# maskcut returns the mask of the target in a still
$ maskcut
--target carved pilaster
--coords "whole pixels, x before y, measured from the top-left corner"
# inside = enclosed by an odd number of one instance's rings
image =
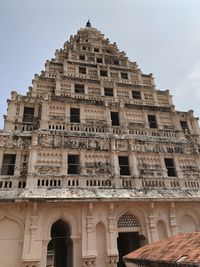
[[[117,241],[117,229],[115,225],[114,211],[114,207],[115,208],[113,203],[110,203],[108,219],[108,229],[109,239],[108,256],[109,254],[111,258],[111,254],[114,258],[114,256],[118,255],[117,244],[116,239]]]
[[[94,208],[93,210],[93,204],[91,201],[89,204],[88,216],[87,214],[86,221],[87,237],[87,255],[92,255],[92,257],[96,257],[96,252],[95,235],[94,228],[93,217]]]
[[[16,154],[15,169],[14,175],[17,176],[21,175],[20,174],[20,169],[21,155],[21,150],[18,150]]]
[[[154,242],[158,240],[157,236],[156,227],[155,219],[154,210],[154,202],[151,202],[150,207],[149,220],[149,224],[152,240],[152,242]]]
[[[172,202],[170,208],[170,217],[169,215],[170,219],[169,217],[170,221],[170,224],[172,236],[176,235],[176,233],[177,235],[179,231],[178,230],[178,225],[176,219],[175,208],[175,204],[176,203]]]

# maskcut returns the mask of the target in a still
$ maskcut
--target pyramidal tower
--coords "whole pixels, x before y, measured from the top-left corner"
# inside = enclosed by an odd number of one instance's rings
[[[0,131],[0,266],[7,267],[124,267],[123,256],[145,244],[182,232],[186,233],[200,230],[200,171],[200,133],[197,119],[193,115],[193,111],[184,112],[175,110],[169,90],[161,91],[156,88],[152,74],[143,74],[135,62],[131,62],[124,52],[119,51],[116,43],[110,43],[101,32],[91,26],[90,21],[81,29],[65,43],[63,49],[55,51],[55,58],[46,61],[44,71],[35,75],[26,96],[13,91],[9,100],[7,113],[4,117],[4,129]]]

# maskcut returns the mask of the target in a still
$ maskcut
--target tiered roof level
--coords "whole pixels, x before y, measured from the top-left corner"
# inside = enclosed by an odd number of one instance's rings
[[[142,73],[135,62],[130,62],[125,53],[120,51],[115,43],[110,43],[101,32],[87,24],[85,28],[81,29],[65,43],[63,49],[56,50],[55,57],[45,62],[45,70],[35,76],[26,96],[13,91],[8,102],[8,111],[4,119],[4,128],[0,133],[0,195],[2,199],[60,198],[81,199],[91,199],[100,198],[105,199],[170,198],[191,198],[199,196],[200,141],[198,119],[193,116],[193,111],[184,112],[176,111],[169,90],[163,91],[157,89],[155,85],[153,75]]]

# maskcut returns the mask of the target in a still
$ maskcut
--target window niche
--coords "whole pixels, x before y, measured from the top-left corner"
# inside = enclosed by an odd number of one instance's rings
[[[97,58],[96,61],[98,63],[103,63],[103,59],[101,58]]]
[[[187,131],[189,131],[189,129],[187,121],[180,121],[180,123],[181,127],[184,132]]]
[[[28,123],[33,123],[34,121],[34,108],[32,107],[24,107],[23,120],[23,122]]]
[[[107,96],[114,96],[113,88],[104,88],[104,95]]]
[[[124,72],[121,72],[121,78],[124,79],[128,79],[128,73]]]
[[[117,112],[111,112],[111,117],[112,125],[115,126],[119,126],[120,125],[119,122],[119,113]]]
[[[85,60],[85,55],[79,55],[79,60]]]
[[[157,123],[156,116],[154,115],[148,115],[148,120],[150,129],[151,128],[158,128]]]
[[[122,175],[129,176],[130,174],[129,161],[128,156],[119,156],[118,158],[120,171],[120,175]]]
[[[82,74],[86,74],[86,67],[84,67],[80,66],[79,69],[79,73]]]
[[[174,177],[176,176],[176,172],[174,164],[173,158],[166,158],[164,159],[166,170],[167,168],[167,172],[168,176],[173,177]]]
[[[85,91],[84,84],[76,84],[75,83],[74,88],[75,93],[84,94]]]
[[[72,122],[79,123],[80,121],[80,109],[78,108],[70,108],[70,122]]]
[[[80,172],[80,168],[79,155],[68,155],[68,174],[79,174]]]
[[[4,154],[3,159],[2,167],[1,171],[1,175],[14,175],[14,170],[16,158],[16,155],[14,154]]]
[[[99,48],[94,48],[94,52],[99,53]]]
[[[141,92],[139,91],[132,91],[132,98],[135,99],[141,99]]]
[[[100,76],[105,77],[109,76],[108,75],[108,74],[107,70],[100,70]]]
[[[119,66],[120,65],[120,61],[118,60],[114,60],[113,64],[114,62],[114,66],[115,65]]]

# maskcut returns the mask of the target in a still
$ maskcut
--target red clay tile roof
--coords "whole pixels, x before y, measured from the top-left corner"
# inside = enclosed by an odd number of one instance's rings
[[[143,263],[146,262],[170,262],[177,263],[178,260],[179,265],[184,265],[190,263],[195,265],[193,266],[200,266],[200,232],[196,232],[189,234],[179,234],[175,236],[155,242],[156,243],[149,244],[134,251],[125,256],[124,257],[124,261],[127,262]]]

